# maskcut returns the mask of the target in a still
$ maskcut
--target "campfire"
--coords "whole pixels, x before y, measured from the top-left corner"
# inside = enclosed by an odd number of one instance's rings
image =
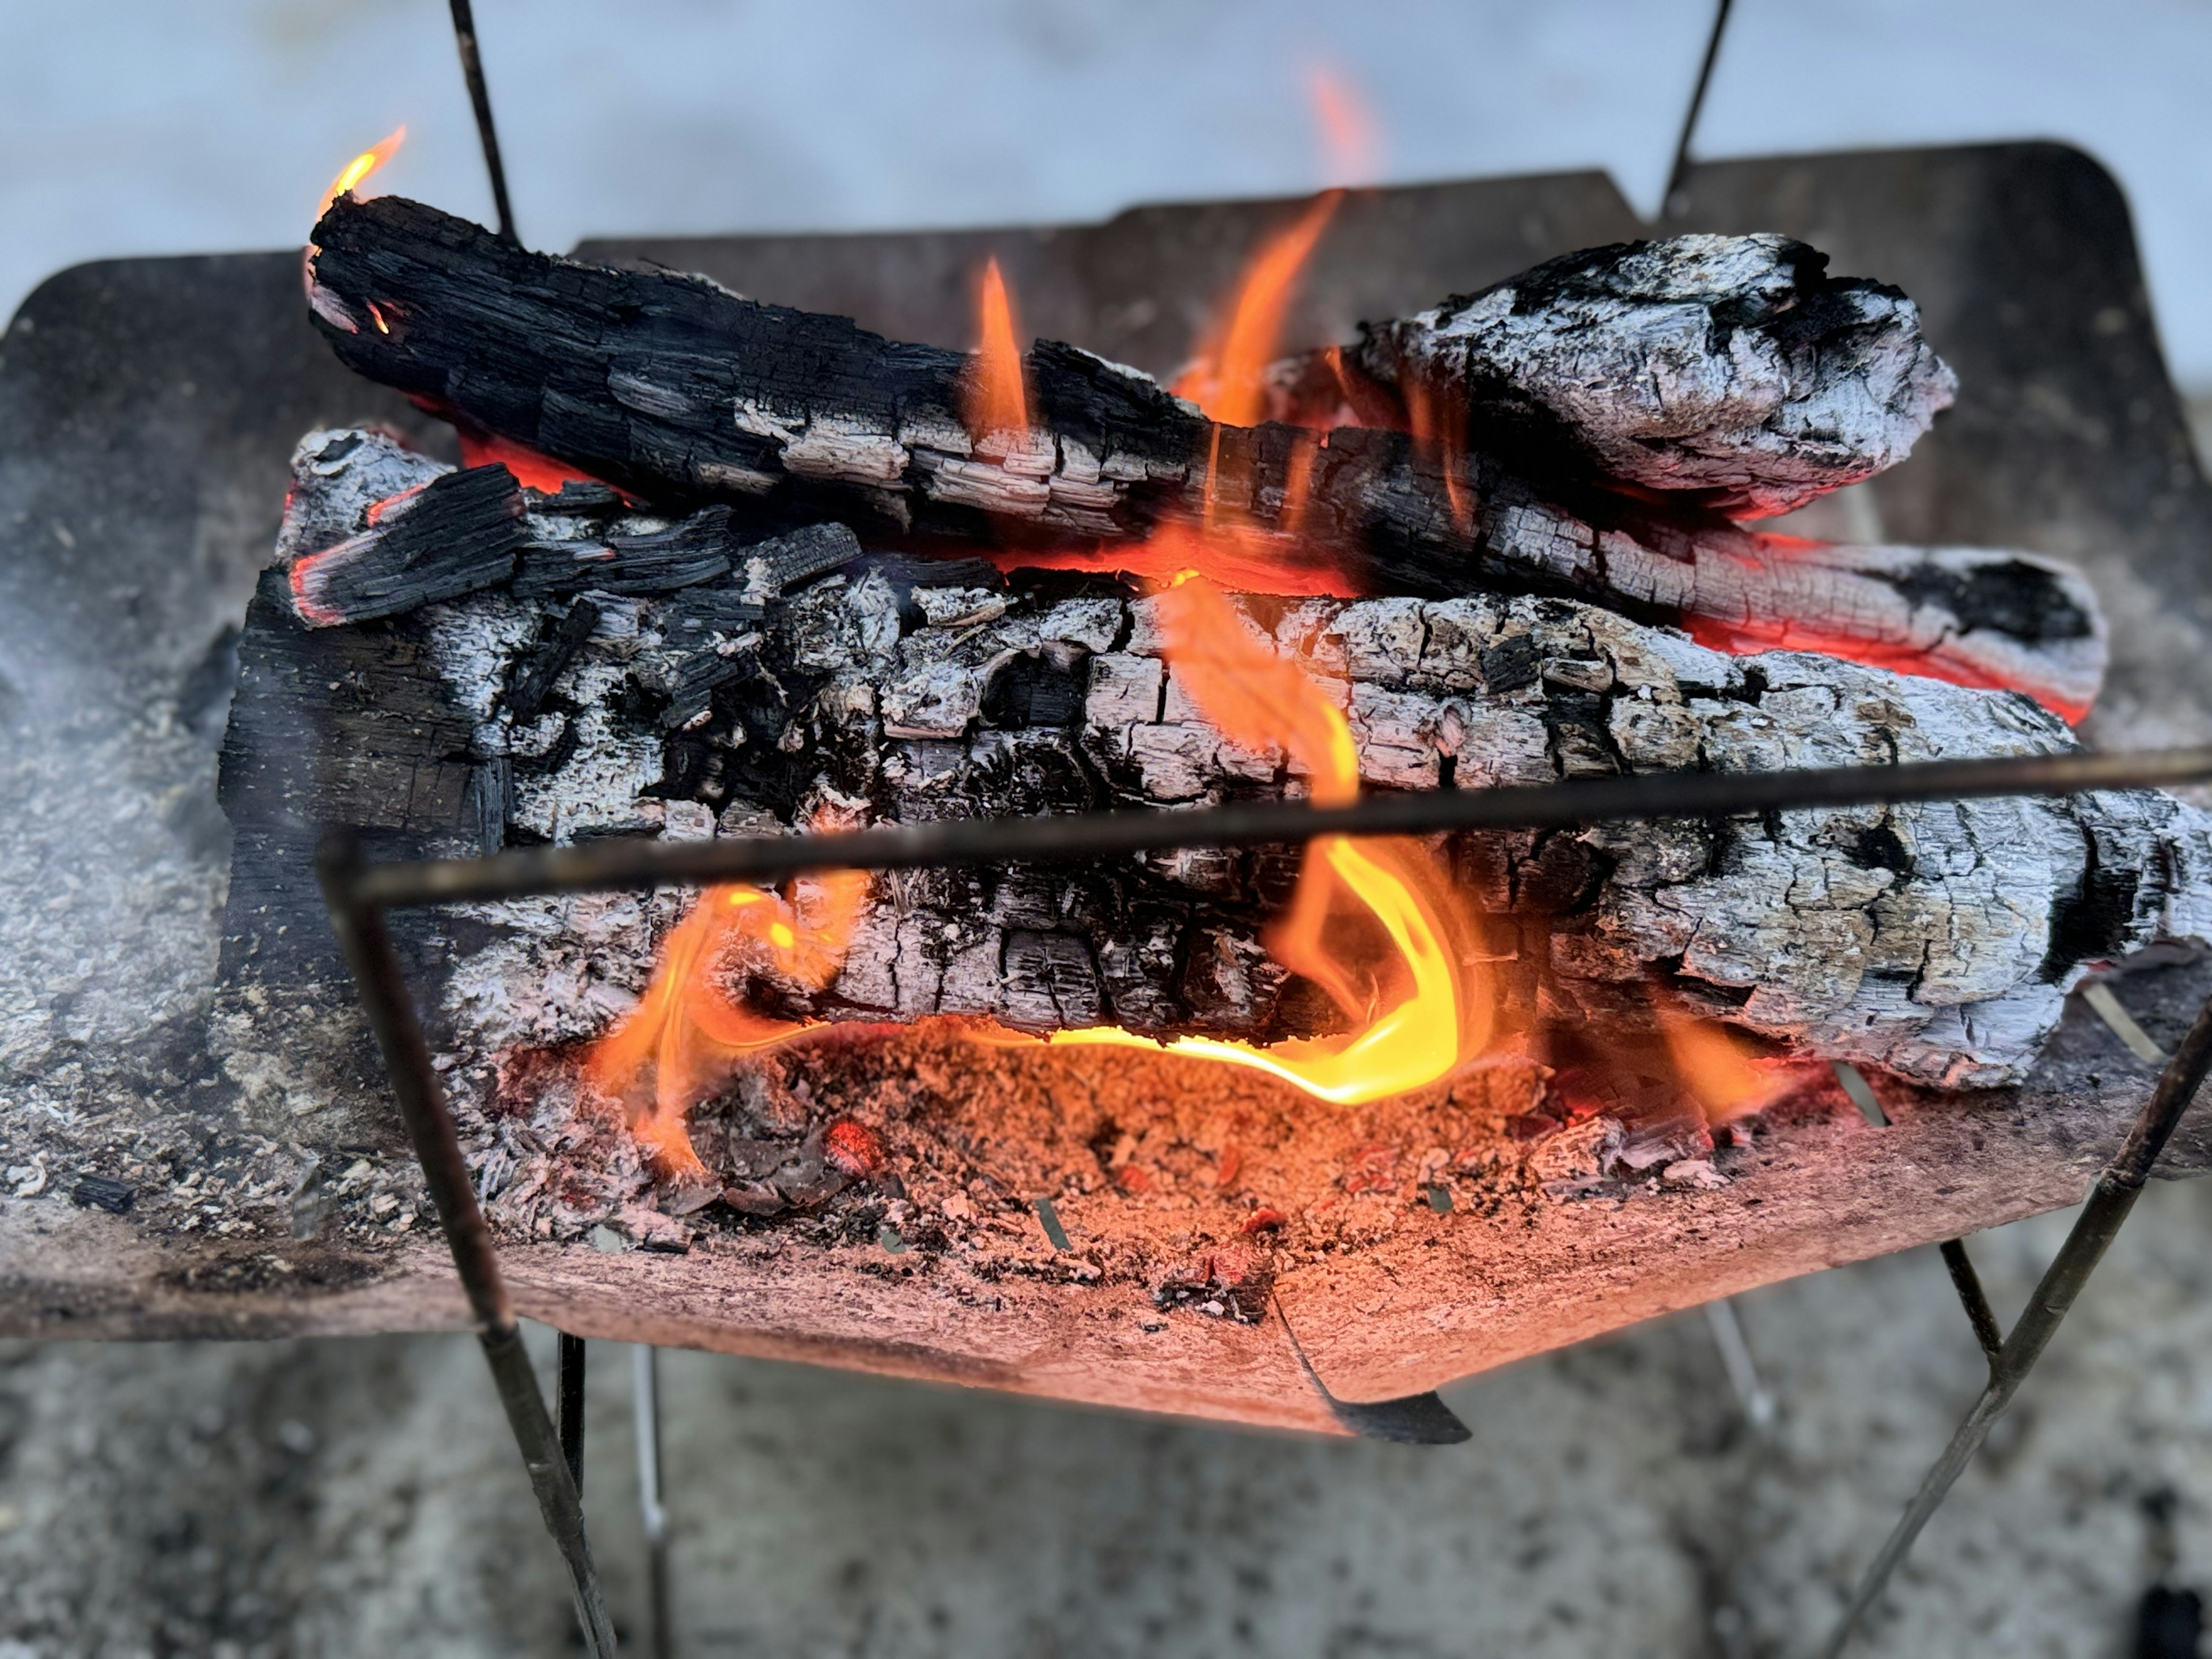
[[[972,352],[895,344],[831,318],[749,301],[700,278],[541,257],[420,204],[335,193],[305,270],[315,322],[343,362],[454,422],[458,470],[371,428],[320,428],[301,441],[276,561],[249,619],[225,788],[244,787],[267,710],[295,699],[413,721],[423,753],[399,787],[466,828],[451,853],[641,836],[662,841],[1554,781],[2060,753],[2097,694],[2106,642],[2095,598],[2075,572],[2026,552],[1808,543],[1757,524],[1897,463],[1954,393],[1910,301],[1778,236],[1698,237],[1593,249],[1304,355],[1281,349],[1285,306],[1341,198],[1287,214],[1170,386],[1051,341],[1021,349],[1020,293],[979,261]],[[813,875],[785,884],[473,902],[418,951],[448,1090],[486,1212],[507,1237],[747,1258],[799,1249],[857,1283],[924,1282],[963,1307],[1135,1294],[1146,1337],[1249,1325],[1281,1297],[1346,1393],[1382,1398],[1402,1350],[1353,1361],[1324,1310],[1455,1220],[1516,1218],[1552,1243],[1632,1205],[1656,1238],[1851,1112],[1838,1078],[1903,1105],[2028,1079],[2075,980],[2160,937],[2203,934],[2203,826],[2192,809],[2147,790],[2066,799],[1840,808],[1559,831],[1322,838],[1306,848],[1197,848],[1086,864]]]

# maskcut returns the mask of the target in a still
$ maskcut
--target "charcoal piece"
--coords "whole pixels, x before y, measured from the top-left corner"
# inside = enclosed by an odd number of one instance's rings
[[[616,514],[624,509],[625,503],[620,492],[605,484],[581,479],[564,479],[558,491],[541,498],[544,509],[557,513],[587,515]]]
[[[707,643],[714,634],[734,640],[762,622],[768,613],[765,606],[749,599],[743,588],[725,581],[684,588],[671,600],[663,629],[675,643]]]
[[[730,509],[720,506],[706,508],[663,530],[635,533],[610,532],[599,543],[533,543],[526,550],[513,589],[519,596],[537,598],[590,590],[625,596],[657,595],[728,575],[738,545],[729,525]]]
[[[524,542],[522,495],[511,473],[501,465],[446,473],[371,515],[369,526],[345,540],[293,559],[289,572],[294,611],[309,627],[322,628],[392,616],[505,581],[515,570],[517,551]]]
[[[487,761],[471,770],[467,787],[470,810],[475,820],[477,851],[484,857],[501,851],[506,842],[506,826],[512,804],[512,761],[504,755]]]
[[[714,691],[720,687],[759,672],[758,655],[749,651],[726,654],[706,649],[684,659],[665,677],[670,702],[661,715],[661,724],[668,730],[681,730],[709,709]]]
[[[1042,1031],[1086,1029],[1103,1023],[1103,1004],[1097,971],[1085,941],[1067,934],[1011,930],[1006,934],[1003,960],[1004,991],[1001,1018],[1014,1029]]]
[[[88,1174],[80,1176],[71,1190],[71,1200],[81,1207],[96,1208],[118,1216],[133,1209],[136,1190],[130,1183],[99,1175]]]
[[[816,577],[828,574],[860,556],[862,550],[854,532],[841,523],[826,523],[808,526],[745,548],[739,561],[746,597],[758,603],[775,597]]]
[[[1525,635],[1506,640],[1480,653],[1479,671],[1484,689],[1495,695],[1502,695],[1536,683],[1540,672],[1540,658],[1534,639]]]
[[[1401,429],[1220,427],[1144,376],[1072,347],[1040,341],[1024,361],[1035,428],[1006,456],[980,453],[963,422],[973,366],[968,354],[886,341],[841,319],[748,301],[701,279],[660,270],[607,270],[520,250],[484,230],[403,198],[343,197],[316,226],[311,297],[313,322],[344,362],[369,377],[658,503],[723,501],[790,517],[833,512],[866,533],[1050,544],[1133,543],[1162,525],[1234,518],[1287,584],[1350,574],[1370,591],[1444,598],[1486,587],[1589,596],[1645,622],[1690,623],[1753,650],[1818,633],[1844,654],[1920,665],[1954,682],[2020,689],[2070,720],[2087,713],[2107,659],[2095,597],[2076,572],[2027,554],[1810,544],[1744,531],[1711,508],[1762,486],[1744,458],[1811,453],[1821,477],[1824,410],[1850,413],[1856,334],[1825,330],[1827,300],[1789,307],[1789,283],[1811,293],[1802,258],[1746,240],[1711,265],[1766,270],[1747,308],[1638,275],[1640,255],[1602,249],[1583,258],[1627,323],[1609,331],[1605,373],[1577,374],[1572,328],[1561,325],[1528,359],[1530,409],[1547,397],[1574,407],[1560,432],[1611,433],[1632,459],[1647,447],[1646,385],[1674,386],[1676,344],[1695,337],[1688,370],[1734,373],[1730,330],[1780,366],[1741,410],[1723,396],[1685,433],[1658,434],[1679,489],[1613,489],[1586,465],[1539,465],[1573,445],[1441,445]],[[1922,572],[2018,565],[2042,573],[2063,605],[2032,606],[2033,636],[2015,633],[2018,605],[1983,604],[1967,623]],[[1936,370],[1903,365],[1867,439],[1843,448],[1893,459],[1935,401]],[[1890,307],[1860,317],[1874,366],[1916,341],[1899,297],[1846,285],[1834,305]],[[370,324],[369,303],[403,307],[410,325],[386,335]],[[2086,629],[2052,638],[2042,617],[2076,611]],[[1698,330],[1642,331],[1639,319],[1702,319]],[[1706,428],[1727,437],[1716,466],[1700,471]],[[1550,295],[1573,285],[1548,266],[1528,279]]]
[[[559,675],[568,666],[600,620],[600,608],[587,598],[575,599],[550,636],[544,640],[523,663],[504,697],[504,707],[515,720],[526,721],[537,717]]]

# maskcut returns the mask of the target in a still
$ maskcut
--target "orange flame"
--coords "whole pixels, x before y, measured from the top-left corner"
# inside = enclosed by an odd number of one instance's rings
[[[1261,1070],[1334,1104],[1355,1104],[1423,1086],[1444,1076],[1484,1046],[1489,1036],[1492,1000],[1471,967],[1477,924],[1428,848],[1415,840],[1328,836],[1311,843],[1289,912],[1267,941],[1278,963],[1319,985],[1358,1028],[1352,1036],[1290,1040],[1267,1046],[1188,1036],[1161,1044],[1114,1027],[1052,1033],[1048,1046],[1163,1047],[1170,1054]],[[1159,598],[1170,668],[1204,715],[1236,744],[1259,750],[1281,746],[1322,805],[1346,804],[1358,793],[1358,757],[1347,721],[1316,682],[1255,636],[1220,590],[1201,580],[1182,580]]]
[[[403,125],[371,149],[357,155],[342,169],[321,197],[314,217],[319,221],[339,196],[355,189],[381,168],[404,142],[407,128]]]
[[[1339,70],[1327,64],[1316,64],[1308,69],[1308,88],[1321,134],[1325,184],[1342,188],[1371,182],[1379,171],[1382,149],[1377,125],[1354,84]]]
[[[1788,1084],[1788,1079],[1757,1059],[1719,1022],[1693,1015],[1662,1001],[1656,1005],[1660,1028],[1678,1079],[1698,1104],[1710,1125],[1717,1126],[1752,1114],[1771,1103]]]
[[[1267,404],[1263,375],[1275,356],[1282,325],[1305,266],[1342,199],[1343,191],[1333,189],[1316,197],[1291,226],[1263,242],[1248,265],[1232,308],[1194,362],[1171,389],[1194,403],[1212,419],[1224,425],[1249,427],[1264,418]]]
[[[818,990],[840,969],[869,886],[866,874],[838,871],[799,884],[791,900],[751,886],[726,885],[706,889],[662,944],[648,990],[635,1008],[591,1048],[581,1073],[591,1088],[623,1108],[631,1127],[664,1177],[704,1174],[684,1125],[690,1109],[722,1086],[736,1059],[787,1042],[819,1024],[770,1018],[729,997],[720,980],[733,968]]]
[[[1014,434],[1018,440],[1026,438],[1030,425],[1023,362],[1009,292],[994,256],[987,261],[978,288],[979,342],[966,421],[971,438],[980,445],[994,434]]]

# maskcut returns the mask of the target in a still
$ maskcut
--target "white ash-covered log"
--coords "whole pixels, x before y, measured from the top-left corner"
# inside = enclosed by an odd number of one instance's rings
[[[1449,597],[1478,584],[1582,597],[1730,647],[1808,644],[1977,684],[2018,688],[2072,719],[2094,700],[2106,656],[2095,598],[2075,573],[2025,553],[1815,544],[1745,531],[1717,514],[1657,501],[1645,476],[1775,500],[1874,471],[1899,455],[1949,384],[1903,303],[1865,285],[1816,283],[1809,258],[1768,239],[1733,257],[1615,250],[1557,290],[1555,323],[1487,343],[1523,416],[1539,407],[1567,438],[1547,470],[1534,445],[1516,439],[1507,454],[1395,430],[1219,427],[1143,375],[1068,346],[1042,341],[1026,356],[1030,429],[971,432],[976,362],[963,353],[885,341],[842,319],[745,301],[697,276],[604,270],[514,248],[477,227],[400,198],[340,198],[318,226],[311,296],[318,325],[346,363],[484,432],[536,450],[665,508],[731,505],[763,526],[838,518],[871,540],[915,534],[1025,544],[1134,542],[1161,526],[1230,514],[1287,592],[1351,582],[1356,591]],[[1574,319],[1595,308],[1604,376],[1568,349]],[[1474,325],[1441,319],[1431,331],[1456,351]],[[1657,458],[1601,477],[1593,456]],[[1653,404],[1633,389],[1656,376],[1673,391]]]
[[[773,558],[736,549],[714,578],[660,595],[540,587],[485,591],[427,611],[428,650],[481,776],[496,780],[494,835],[518,840],[776,831],[805,825],[1199,804],[1304,787],[1287,755],[1240,747],[1208,721],[1164,649],[1158,604],[1100,579],[860,553],[853,541],[821,527],[765,546],[814,550],[772,579]],[[1465,836],[1446,849],[1451,871],[1480,908],[1504,1027],[1626,1029],[1651,1021],[1650,987],[1772,1040],[1949,1086],[1997,1085],[2023,1076],[2082,967],[2162,937],[2212,931],[2212,847],[2197,812],[2150,791],[1809,812],[1711,823],[1670,822],[1571,835]],[[1364,783],[1377,788],[1469,787],[1629,771],[1858,765],[2064,748],[2067,729],[2027,700],[1796,652],[1733,658],[1591,605],[1523,596],[1471,595],[1448,600],[1238,600],[1245,628],[1314,674],[1348,718]],[[1251,854],[1202,850],[1106,868],[921,872],[874,882],[836,976],[811,988],[765,973],[732,991],[784,1018],[877,1021],[979,1015],[1029,1032],[1095,1026],[1271,1041],[1335,1029],[1329,1004],[1271,959],[1262,939],[1291,890],[1297,856],[1273,848]],[[485,906],[486,943],[453,964],[445,994],[484,1052],[596,1036],[643,987],[678,902],[614,896]],[[300,447],[289,540],[352,538],[368,503],[439,475],[437,465],[373,434],[313,434]],[[531,498],[532,547],[600,546],[625,509],[577,490]]]
[[[1451,428],[1458,441],[1511,458],[1538,476],[1579,469],[1586,480],[1693,499],[1736,517],[1787,513],[1826,491],[1863,481],[1902,460],[1957,392],[1957,379],[1922,335],[1917,306],[1894,287],[1826,275],[1827,256],[1786,237],[1697,235],[1607,246],[1563,256],[1473,295],[1455,295],[1411,318],[1363,325],[1356,343],[1277,364],[1270,375],[1275,417],[1301,424]]]

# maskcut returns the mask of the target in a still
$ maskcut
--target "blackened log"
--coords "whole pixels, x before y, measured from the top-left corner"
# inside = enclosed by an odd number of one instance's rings
[[[1740,641],[1814,641],[1976,684],[2016,687],[2072,716],[2087,708],[2100,680],[2106,649],[2094,595],[2073,572],[2028,556],[1817,545],[1751,535],[1717,516],[1655,506],[1561,477],[1535,483],[1522,461],[1391,431],[1218,428],[1144,376],[1068,346],[1039,342],[1026,359],[1033,430],[971,435],[963,422],[973,365],[964,354],[885,341],[843,319],[744,301],[701,277],[600,269],[514,248],[477,227],[398,198],[337,201],[319,226],[311,298],[319,328],[357,371],[659,504],[744,503],[767,515],[840,518],[878,535],[912,532],[1053,544],[1139,538],[1158,524],[1224,515],[1247,526],[1287,591],[1316,591],[1322,574],[1348,571],[1370,591],[1445,598],[1480,584],[1589,597],[1649,622],[1684,623]],[[2032,633],[2008,631],[2014,607],[1977,603],[1995,567],[2008,590],[2026,582],[2048,596]],[[1944,599],[1953,578],[1967,597],[1963,612]]]
[[[1894,287],[1826,275],[1827,256],[1781,235],[1691,236],[1612,246],[1564,256],[1473,295],[1455,295],[1409,319],[1364,325],[1354,345],[1281,363],[1270,374],[1276,417],[1304,425],[1359,424],[1454,432],[1460,441],[1540,471],[1576,462],[1586,481],[1692,497],[1735,517],[1785,513],[1826,491],[1865,480],[1901,460],[1956,394],[1957,379],[1922,335],[1917,306]]]
[[[366,528],[330,546],[296,553],[288,567],[294,601],[300,616],[312,626],[325,627],[396,615],[505,581],[515,573],[517,551],[523,543],[524,501],[513,475],[501,465],[453,471],[371,507]]]
[[[2105,792],[2073,799],[1905,805],[1612,827],[1576,835],[1482,835],[1438,842],[1438,857],[1482,915],[1504,1028],[1571,1043],[1573,1032],[1650,1033],[1653,991],[1796,1047],[1953,1086],[1992,1085],[2023,1076],[2083,967],[2164,935],[2212,932],[2212,834],[2195,811],[2153,792]],[[916,587],[905,604],[866,561],[769,608],[730,674],[679,732],[658,712],[672,666],[691,659],[674,600],[646,600],[589,642],[560,683],[561,714],[526,726],[504,719],[467,677],[493,673],[517,626],[514,600],[487,594],[442,610],[429,626],[459,702],[490,709],[473,746],[513,757],[515,839],[615,833],[773,833],[808,825],[1208,804],[1300,787],[1284,755],[1240,749],[1203,718],[1164,657],[1154,601],[1033,572],[991,595]],[[1346,713],[1366,784],[1380,788],[1466,787],[1650,769],[1766,769],[2063,749],[2066,728],[2023,701],[1799,653],[1731,658],[1595,608],[1548,599],[1474,597],[1449,601],[1240,600],[1253,634],[1307,663]],[[787,1018],[875,1021],[982,1015],[1030,1031],[1113,1023],[1156,1036],[1194,1032],[1267,1041],[1340,1028],[1325,997],[1272,962],[1261,942],[1295,881],[1296,851],[1199,849],[1076,870],[1008,867],[879,876],[840,977],[818,994],[763,978],[732,988]],[[645,983],[653,938],[681,906],[669,896],[520,900],[468,908],[495,938],[454,965],[447,1011],[482,1052],[592,1036]]]

